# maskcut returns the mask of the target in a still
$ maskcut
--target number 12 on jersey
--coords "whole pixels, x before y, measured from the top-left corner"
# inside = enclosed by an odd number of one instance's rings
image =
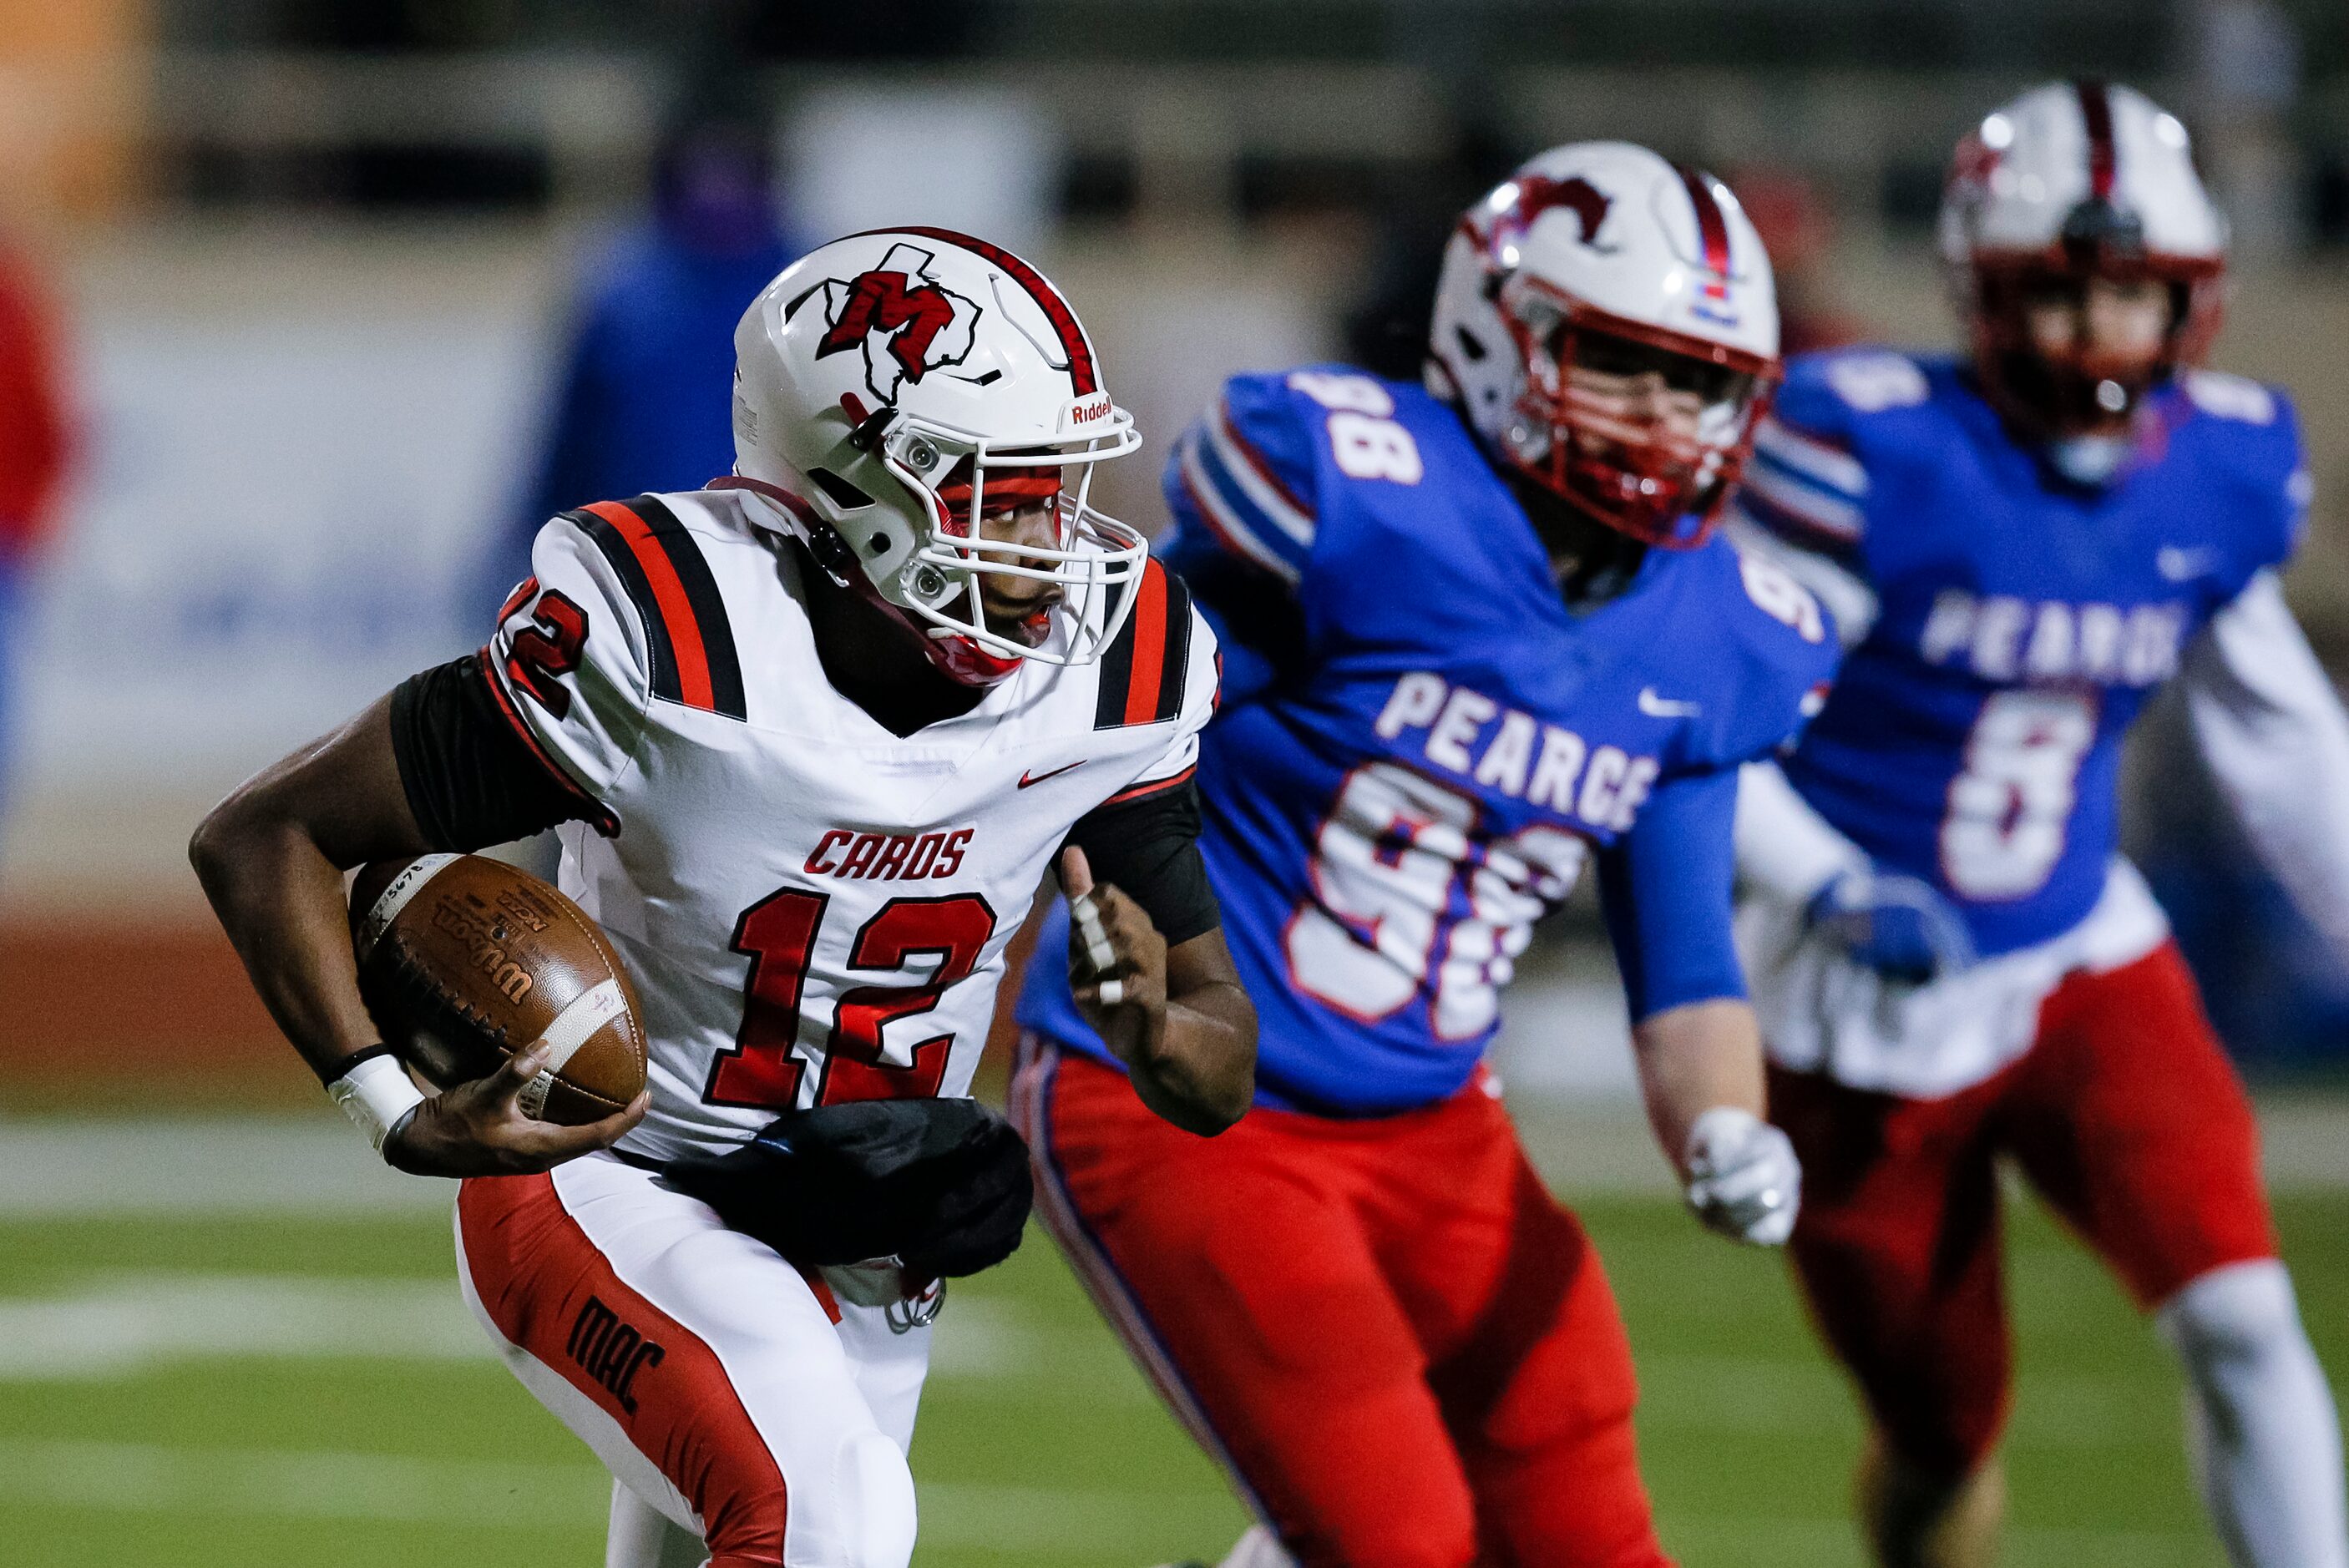
[[[937,960],[927,984],[854,986],[841,993],[822,1057],[815,1104],[935,1096],[948,1065],[955,1037],[950,1032],[916,1043],[904,1067],[883,1060],[883,1033],[887,1024],[933,1010],[947,989],[971,976],[996,926],[996,914],[984,897],[964,894],[892,900],[856,931],[847,962],[850,969],[891,974],[926,954]],[[704,1096],[708,1103],[782,1111],[796,1109],[807,1060],[797,1055],[806,981],[829,899],[826,894],[785,888],[742,912],[730,946],[751,958],[743,1016],[734,1047],[717,1056]]]

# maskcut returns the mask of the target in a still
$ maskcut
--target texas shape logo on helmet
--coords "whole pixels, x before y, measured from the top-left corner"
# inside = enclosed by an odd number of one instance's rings
[[[962,363],[971,354],[981,308],[976,302],[946,287],[928,271],[936,254],[906,242],[893,243],[879,265],[849,280],[831,279],[821,284],[828,329],[815,353],[818,359],[855,348],[864,355],[865,386],[883,405],[895,405],[902,383],[919,383],[931,369]]]

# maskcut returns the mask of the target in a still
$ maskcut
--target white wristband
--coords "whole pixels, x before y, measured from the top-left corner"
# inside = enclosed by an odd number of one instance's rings
[[[380,1154],[388,1139],[425,1099],[396,1057],[388,1053],[367,1057],[326,1087],[332,1099],[367,1137],[372,1147]]]

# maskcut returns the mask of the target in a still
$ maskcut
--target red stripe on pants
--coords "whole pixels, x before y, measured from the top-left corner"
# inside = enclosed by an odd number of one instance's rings
[[[712,1347],[624,1282],[564,1204],[551,1175],[467,1179],[460,1187],[457,1211],[468,1265],[477,1294],[502,1334],[606,1410],[703,1520],[712,1568],[774,1568],[781,1563],[788,1501],[783,1476]],[[643,1343],[658,1346],[658,1357],[633,1349]]]

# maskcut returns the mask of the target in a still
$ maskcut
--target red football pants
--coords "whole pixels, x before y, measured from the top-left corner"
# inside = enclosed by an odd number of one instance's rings
[[[1042,1215],[1104,1313],[1166,1398],[1308,1568],[1465,1568],[1470,1563],[1648,1568],[1664,1564],[1637,1470],[1631,1418],[1635,1390],[1629,1345],[1595,1250],[1575,1219],[1550,1198],[1524,1156],[1501,1105],[1478,1083],[1440,1105],[1389,1119],[1346,1122],[1259,1109],[1215,1140],[1182,1133],[1145,1109],[1122,1073],[1031,1043],[1014,1099],[1035,1156]]]
[[[2003,1295],[1996,1160],[2010,1155],[2048,1202],[2150,1310],[2205,1272],[2275,1253],[2276,1243],[2258,1171],[2257,1130],[2245,1091],[2205,1017],[2194,983],[2174,944],[2112,972],[2073,974],[2044,1000],[2033,1049],[1990,1079],[1946,1099],[1921,1101],[1848,1088],[1821,1076],[1772,1069],[1771,1116],[1791,1136],[1805,1167],[1804,1204],[1790,1250],[1815,1317],[1829,1345],[1857,1377],[1877,1424],[1896,1455],[1927,1474],[1967,1474],[1994,1447],[2008,1408],[2012,1346]]]

